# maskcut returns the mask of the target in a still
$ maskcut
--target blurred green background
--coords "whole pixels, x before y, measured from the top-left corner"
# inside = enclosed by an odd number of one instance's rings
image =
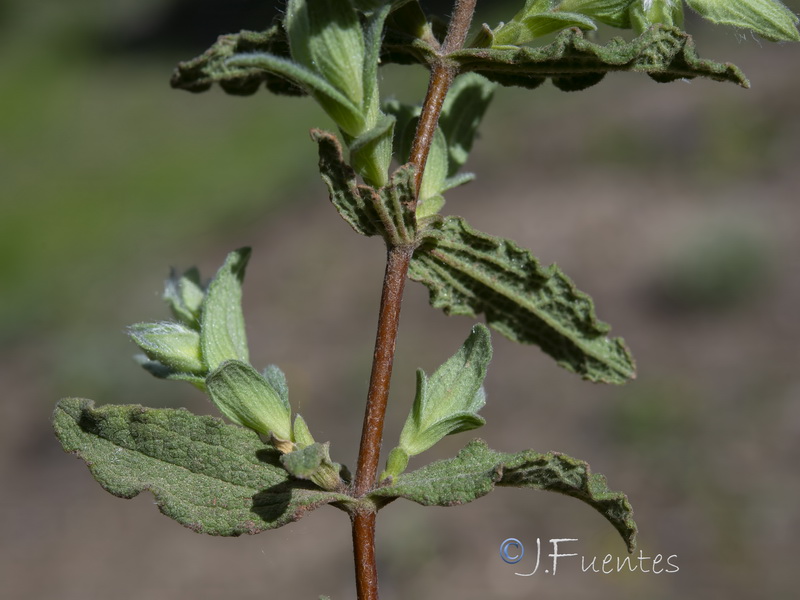
[[[328,204],[307,129],[331,125],[311,101],[260,95],[242,100],[214,91],[195,96],[168,88],[173,65],[203,51],[219,33],[266,26],[278,9],[266,2],[0,0],[0,487],[0,585],[4,599],[175,598],[354,598],[349,523],[342,513],[326,507],[283,529],[237,540],[199,536],[159,515],[147,493],[124,503],[101,490],[81,462],[63,454],[48,421],[57,398],[78,395],[104,402],[185,407],[213,415],[214,408],[190,386],[155,380],[134,365],[125,325],[168,317],[159,295],[169,267],[199,266],[209,276],[233,247],[254,246],[244,298],[254,364],[278,363],[288,374],[293,405],[303,413],[317,439],[330,440],[335,460],[355,464],[383,265],[383,244],[354,235]],[[471,505],[445,510],[397,502],[380,514],[378,543],[382,598],[583,598],[788,597],[795,588],[800,485],[796,464],[800,448],[800,319],[798,160],[800,156],[800,46],[771,44],[690,20],[702,56],[737,63],[751,79],[752,90],[706,81],[660,85],[643,76],[617,74],[579,95],[554,90],[499,90],[469,164],[478,181],[449,194],[446,211],[462,215],[482,231],[513,238],[547,263],[555,261],[596,301],[598,315],[626,339],[640,365],[639,379],[622,388],[594,387],[562,371],[533,347],[518,347],[494,334],[495,356],[487,381],[486,425],[479,434],[498,450],[559,450],[588,461],[633,501],[644,554],[677,555],[678,574],[583,574],[577,563],[562,563],[557,576],[516,577],[533,564],[505,565],[497,555],[500,541],[516,536],[533,552],[537,538],[579,538],[571,550],[587,556],[624,555],[624,546],[604,520],[576,500],[540,493],[501,489]],[[403,316],[385,446],[395,442],[413,396],[414,368],[433,370],[456,349],[470,331],[470,319],[446,317],[427,307],[425,289],[410,283]],[[387,93],[412,101],[424,94],[425,76],[421,69],[392,67],[382,72]],[[412,467],[453,454],[470,439],[463,433],[412,462]],[[493,23],[512,14],[501,2],[478,2],[491,11],[479,17]]]

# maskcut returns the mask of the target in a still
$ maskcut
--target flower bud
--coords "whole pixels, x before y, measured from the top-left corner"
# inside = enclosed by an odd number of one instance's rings
[[[284,23],[289,40],[292,58],[298,63],[320,75],[357,107],[361,107],[364,100],[364,86],[363,82],[365,53],[364,39],[359,16],[350,0],[289,0]],[[364,123],[351,122],[353,117],[338,109],[330,99],[315,95],[328,113],[347,134],[356,137],[365,131]]]
[[[199,323],[201,308],[205,293],[200,281],[199,271],[195,268],[191,268],[179,277],[173,269],[166,283],[163,298],[170,307],[175,317],[184,324],[194,329],[199,329]]]
[[[340,474],[341,465],[331,461],[329,453],[329,443],[315,443],[303,449],[284,454],[280,458],[282,464],[291,475],[300,479],[310,480],[323,489],[333,491],[340,489],[343,484]]]
[[[213,402],[226,417],[238,424],[254,430],[266,436],[272,436],[278,441],[292,441],[291,412],[289,405],[264,377],[248,364],[240,361],[233,360],[225,362],[206,378],[206,387]]]
[[[204,375],[206,370],[201,357],[200,340],[200,333],[180,323],[170,322],[160,322],[156,323],[141,323],[130,326],[127,331],[134,341],[151,360],[157,361],[175,372],[199,375]]]

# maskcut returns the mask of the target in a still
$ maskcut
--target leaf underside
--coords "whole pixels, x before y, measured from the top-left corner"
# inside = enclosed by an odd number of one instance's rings
[[[606,73],[618,71],[642,72],[659,82],[702,77],[735,83],[749,88],[749,82],[739,68],[729,63],[722,63],[698,58],[692,37],[678,28],[656,25],[628,42],[618,37],[603,45],[587,41],[582,31],[575,28],[561,31],[552,43],[539,47],[465,48],[449,55],[449,59],[459,64],[461,72],[474,71],[501,85],[536,88],[549,78],[559,88],[566,91],[582,90],[601,81]],[[232,66],[231,59],[266,53],[290,60],[290,53],[285,31],[279,22],[263,32],[243,31],[236,34],[223,35],[202,55],[179,64],[171,79],[172,87],[201,93],[217,82],[228,94],[251,95],[264,86],[273,93],[285,95],[306,95],[304,90],[286,79],[256,66]],[[427,66],[435,62],[435,51],[421,40],[397,34],[390,27],[384,38],[380,63],[419,63]]]
[[[223,35],[203,54],[193,59],[179,63],[171,78],[171,87],[194,92],[202,92],[208,90],[214,83],[218,83],[223,90],[229,94],[245,96],[253,94],[264,85],[270,91],[278,95],[301,96],[306,95],[305,90],[282,77],[259,68],[251,67],[235,67],[228,64],[230,58],[256,53],[266,53],[288,59],[290,55],[288,41],[283,26],[277,23],[264,32],[242,31],[236,34]]]
[[[722,63],[701,59],[697,55],[692,37],[678,28],[656,25],[630,41],[615,38],[603,46],[586,40],[582,31],[574,28],[562,31],[551,44],[541,47],[500,47],[484,49],[470,48],[461,50],[450,55],[451,59],[458,63],[463,71],[474,71],[501,85],[535,88],[550,78],[557,87],[566,91],[582,90],[597,83],[609,72],[620,71],[643,72],[659,83],[704,76],[713,80],[731,82],[749,88],[749,82],[739,68],[729,63]]]
[[[483,313],[488,324],[514,341],[535,344],[556,360],[558,364],[590,381],[620,384],[635,376],[635,363],[621,338],[608,339],[609,326],[596,318],[591,298],[576,289],[574,283],[554,265],[542,267],[529,251],[519,247],[512,241],[493,237],[472,229],[462,218],[450,216],[426,232],[427,238],[416,251],[410,265],[409,276],[429,288],[431,305],[449,314],[474,316]]]
[[[123,498],[131,498],[146,490],[151,491],[161,512],[196,532],[224,536],[259,533],[295,521],[318,506],[347,499],[344,495],[322,491],[313,484],[292,479],[280,464],[278,451],[264,445],[253,431],[225,423],[213,417],[195,415],[183,409],[151,409],[136,405],[104,406],[95,409],[92,400],[69,398],[59,401],[54,416],[54,429],[65,450],[83,459],[94,477],[108,492]]]
[[[331,202],[345,221],[358,233],[365,236],[371,236],[380,234],[379,218],[375,209],[376,193],[373,188],[359,184],[355,171],[345,162],[340,144],[334,134],[314,128],[311,132],[311,137],[319,145],[319,165],[320,173],[329,190],[329,195]]]
[[[319,167],[321,175],[328,188],[331,202],[345,221],[358,233],[365,236],[381,235],[389,244],[409,244],[416,234],[416,224],[414,214],[409,207],[414,198],[413,168],[409,165],[402,166],[392,175],[390,184],[377,190],[368,186],[359,184],[355,171],[344,160],[341,146],[334,134],[314,128],[311,133],[312,139],[319,144]]]
[[[483,440],[477,439],[470,442],[455,458],[438,461],[406,474],[400,475],[392,484],[373,491],[369,494],[382,506],[397,498],[405,498],[426,506],[451,506],[467,503],[487,494],[497,486],[528,488],[558,492],[581,500],[600,512],[620,533],[631,553],[635,549],[637,529],[630,504],[625,494],[609,490],[604,476],[591,473],[589,464],[559,453],[551,452],[543,454],[528,450],[513,454],[501,453],[490,449]]]
[[[257,533],[291,523],[321,505],[340,502],[340,507],[353,503],[351,496],[322,490],[312,483],[292,478],[281,465],[279,452],[263,444],[254,432],[205,416],[197,416],[183,409],[151,409],[136,405],[94,407],[93,401],[71,398],[60,400],[54,415],[54,429],[65,450],[84,460],[95,478],[109,493],[128,499],[150,489],[161,512],[198,533],[225,536]],[[582,500],[600,512],[620,532],[631,552],[635,545],[636,529],[630,505],[624,494],[608,490],[604,476],[591,473],[586,463],[558,453],[539,454],[531,450],[510,454],[493,451],[481,440],[473,440],[454,458],[436,462],[397,478],[393,484],[375,489],[367,496],[381,507],[400,497],[428,506],[452,506],[470,502],[490,492],[496,486],[520,487],[559,492]]]

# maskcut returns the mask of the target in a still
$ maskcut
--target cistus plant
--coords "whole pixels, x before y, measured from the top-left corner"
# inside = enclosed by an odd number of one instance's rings
[[[348,514],[352,522],[358,599],[378,598],[374,537],[377,512],[400,497],[428,506],[451,506],[470,502],[501,486],[549,490],[575,497],[599,511],[620,533],[629,551],[635,548],[637,530],[626,495],[608,489],[604,476],[591,473],[586,463],[556,452],[501,453],[476,438],[455,456],[407,473],[409,457],[425,452],[445,436],[476,429],[485,423],[479,413],[486,400],[483,383],[492,354],[489,327],[517,342],[536,345],[560,365],[591,382],[621,384],[635,376],[634,360],[621,339],[608,337],[609,326],[597,319],[591,299],[555,266],[544,267],[527,249],[473,228],[460,216],[444,214],[445,192],[474,178],[463,170],[480,123],[498,85],[535,89],[547,80],[563,91],[590,88],[611,71],[640,72],[661,83],[700,77],[750,86],[737,66],[698,58],[691,35],[683,31],[684,3],[679,0],[529,0],[503,24],[470,28],[476,0],[456,0],[449,23],[428,15],[418,0],[289,0],[281,17],[265,31],[223,35],[201,57],[179,64],[172,78],[173,87],[200,93],[216,84],[230,94],[248,95],[264,89],[280,95],[311,96],[338,127],[337,134],[315,129],[310,135],[319,148],[319,169],[337,213],[360,235],[382,238],[387,254],[374,355],[357,464],[352,472],[332,459],[331,447],[313,436],[314,421],[293,413],[285,375],[275,364],[259,370],[250,363],[241,304],[242,286],[251,250],[232,251],[207,283],[196,269],[170,274],[164,294],[172,320],[134,324],[128,333],[141,350],[140,364],[156,377],[187,382],[201,389],[231,423],[181,410],[109,405],[96,408],[90,399],[61,399],[54,414],[55,431],[65,450],[85,460],[95,478],[110,493],[127,499],[149,489],[163,513],[197,532],[230,537],[278,528],[327,503]],[[432,306],[452,315],[483,316],[486,324],[475,324],[462,346],[431,375],[418,370],[416,393],[400,436],[380,471],[379,456],[403,291],[407,277],[428,287]],[[686,6],[712,22],[751,31],[768,40],[800,41],[796,16],[776,0],[686,0]],[[378,66],[390,63],[421,65],[431,73],[427,94],[420,106],[380,98]],[[590,40],[600,24],[634,31],[631,39],[614,38],[603,46]]]

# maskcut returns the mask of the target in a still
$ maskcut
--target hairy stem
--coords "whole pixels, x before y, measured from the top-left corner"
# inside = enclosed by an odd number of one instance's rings
[[[461,48],[465,42],[477,0],[457,0],[446,38],[439,53],[439,60],[433,65],[428,88],[410,153],[410,162],[416,166],[415,176],[416,192],[419,193],[425,166],[446,95],[458,71],[458,67],[447,60],[447,54]]]
[[[377,333],[367,403],[364,420],[354,488],[355,495],[360,496],[370,491],[374,485],[379,463],[381,442],[385,413],[388,397],[402,299],[406,277],[413,248],[399,246],[389,249],[381,299]]]
[[[444,44],[443,43],[442,54],[446,54],[461,49],[465,42],[474,13],[477,0],[456,0],[454,9]]]
[[[374,487],[378,470],[385,414],[388,398],[403,293],[410,261],[414,250],[412,246],[389,246],[381,299],[375,348],[353,492],[357,496],[363,496]],[[446,94],[457,73],[457,67],[447,59],[447,53],[455,51],[463,46],[474,12],[476,0],[456,0],[453,14],[445,41],[440,52],[440,58],[432,69],[430,81],[412,148],[410,160],[415,167],[415,187],[418,195],[428,155]],[[376,511],[359,511],[352,515],[355,566],[358,600],[378,600],[378,585],[374,538]]]
[[[455,70],[442,60],[433,66],[426,96],[418,123],[410,154],[410,162],[416,166],[414,175],[415,179],[416,197],[419,193],[425,166],[447,92],[455,76]]]
[[[378,600],[378,579],[375,552],[375,532],[376,512],[359,512],[352,516],[352,524],[357,594],[358,600]]]

